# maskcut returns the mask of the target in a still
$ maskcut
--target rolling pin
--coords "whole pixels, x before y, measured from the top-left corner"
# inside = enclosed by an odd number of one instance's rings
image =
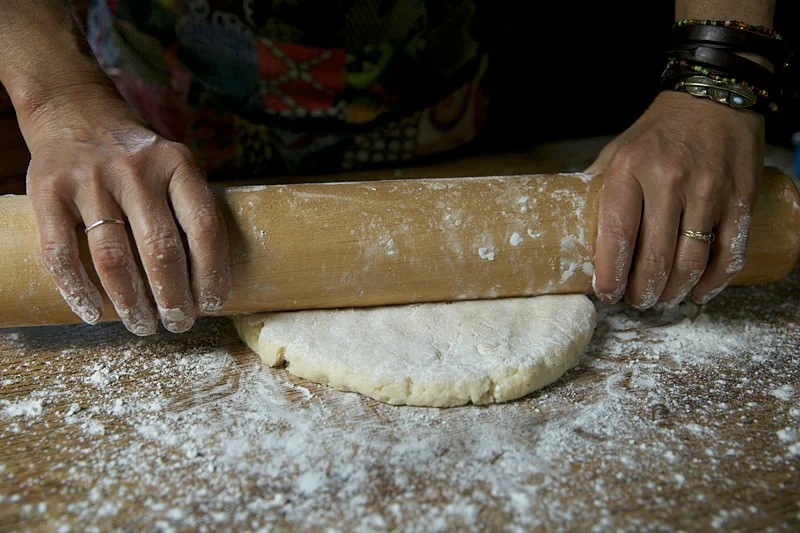
[[[233,293],[220,314],[229,315],[269,311],[368,306],[565,293],[590,293],[599,196],[603,175],[567,174],[421,179],[235,187],[216,189],[230,233]],[[27,196],[0,196],[0,327],[65,324],[80,322],[63,301],[41,263],[32,207]],[[767,166],[754,212],[745,267],[734,279],[735,285],[775,282],[790,274],[800,255],[800,194],[791,178],[775,168]],[[98,280],[86,249],[81,255],[92,280]],[[103,321],[118,319],[107,299]]]

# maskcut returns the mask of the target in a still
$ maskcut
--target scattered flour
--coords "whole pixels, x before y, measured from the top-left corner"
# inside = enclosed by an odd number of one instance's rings
[[[6,416],[11,417],[23,416],[34,417],[42,414],[46,400],[42,398],[32,398],[11,402],[5,400],[1,401],[0,404],[4,406],[3,410]]]
[[[483,246],[478,249],[478,253],[481,259],[489,261],[494,261],[496,254],[494,248],[489,246]]]
[[[793,398],[794,394],[794,386],[791,384],[785,384],[771,391],[770,395],[771,394],[777,398],[784,401],[789,401]]]
[[[622,305],[601,306],[595,335],[582,362],[556,383],[520,401],[497,405],[443,409],[390,406],[297,379],[283,370],[264,369],[255,355],[244,350],[230,322],[224,319],[205,319],[179,342],[167,334],[141,340],[127,334],[121,324],[71,328],[70,338],[81,337],[80,346],[53,346],[47,328],[0,333],[0,349],[13,356],[0,362],[0,447],[14,452],[0,455],[0,501],[7,516],[46,523],[49,529],[69,531],[77,523],[85,530],[209,531],[222,529],[243,530],[453,531],[488,530],[734,530],[774,512],[772,502],[798,487],[800,399],[797,394],[800,328],[785,325],[797,323],[797,301],[786,301],[787,285],[797,294],[800,270],[786,284],[729,289],[704,308],[686,302],[664,313],[634,311]],[[381,254],[392,249],[386,239]]]

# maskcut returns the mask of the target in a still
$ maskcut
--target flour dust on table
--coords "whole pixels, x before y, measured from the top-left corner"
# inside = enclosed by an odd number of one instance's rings
[[[291,374],[346,391],[354,391],[386,403],[438,407],[505,402],[519,398],[554,381],[576,364],[593,334],[596,323],[596,309],[585,295],[550,295],[534,297],[419,304],[358,309],[320,310],[258,314],[233,318],[243,341],[269,366],[285,366]]]

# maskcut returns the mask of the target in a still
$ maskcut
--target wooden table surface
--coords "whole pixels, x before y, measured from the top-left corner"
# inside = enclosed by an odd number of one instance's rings
[[[780,284],[730,288],[703,308],[687,303],[665,314],[634,312],[621,306],[600,306],[597,330],[582,362],[556,383],[521,400],[495,406],[434,409],[391,406],[295,378],[284,369],[267,369],[239,340],[228,318],[202,319],[189,334],[134,338],[118,324],[0,330],[0,531],[216,531],[220,530],[337,531],[612,531],[798,531],[800,523],[800,267]]]
[[[228,319],[204,319],[189,335],[134,339],[118,324],[0,330],[0,531],[170,530],[415,531],[525,530],[796,531],[800,528],[800,269],[786,281],[768,286],[731,288],[702,309],[688,303],[666,316],[634,313],[617,306],[601,308],[599,326],[582,362],[554,384],[519,401],[493,406],[434,409],[391,406],[296,379],[284,369],[267,369],[242,345]]]

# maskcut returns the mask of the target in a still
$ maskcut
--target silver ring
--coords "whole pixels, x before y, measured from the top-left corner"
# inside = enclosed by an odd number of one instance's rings
[[[84,230],[84,233],[88,235],[89,231],[95,228],[104,224],[115,224],[124,225],[126,221],[119,219],[100,219],[88,225]]]
[[[715,239],[715,234],[712,232],[705,232],[689,230],[685,230],[681,231],[682,235],[695,240],[709,244],[713,243]]]

